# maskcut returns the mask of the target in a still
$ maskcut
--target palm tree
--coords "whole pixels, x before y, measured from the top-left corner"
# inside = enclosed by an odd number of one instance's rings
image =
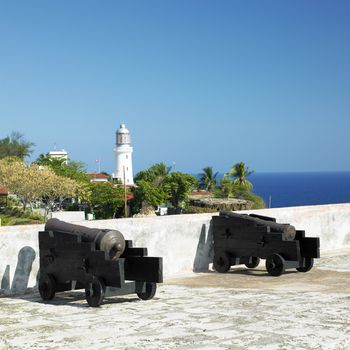
[[[202,169],[202,171],[204,172],[200,173],[199,183],[201,187],[205,188],[205,190],[210,192],[213,191],[216,185],[217,181],[216,176],[217,178],[218,173],[217,171],[214,175],[213,170],[214,169],[210,166],[207,166]]]
[[[224,174],[224,177],[221,179],[220,184],[220,191],[219,193],[220,197],[229,198],[232,196],[233,192],[233,185],[232,180],[228,178],[227,174]]]
[[[32,147],[36,144],[25,140],[24,136],[20,133],[15,131],[10,134],[12,135],[3,138],[5,139],[0,139],[0,158],[11,157],[17,157],[23,160],[27,157],[30,156],[33,151]]]
[[[170,173],[171,169],[171,167],[166,166],[163,162],[162,163],[158,163],[152,166],[149,170],[151,170],[152,173],[154,178],[153,179],[153,184],[158,187],[162,186],[165,180]]]
[[[245,178],[247,177],[253,173],[255,172],[248,169],[243,161],[238,163],[234,164],[231,168],[228,173],[228,176],[230,176],[234,177],[234,184],[239,186],[240,187],[250,191],[253,187],[252,183],[248,180]]]

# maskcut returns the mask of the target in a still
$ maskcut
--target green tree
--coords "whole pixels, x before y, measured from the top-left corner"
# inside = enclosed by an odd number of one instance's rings
[[[37,185],[37,179],[34,175],[32,169],[28,165],[18,158],[12,157],[7,157],[0,160],[0,184],[6,187],[9,192],[16,195],[18,199],[21,203],[23,207],[23,212],[25,211],[28,204],[29,204],[39,197]]]
[[[73,197],[79,193],[80,186],[76,181],[56,175],[49,167],[41,167],[34,163],[30,165],[27,164],[17,158],[5,158],[0,161],[0,183],[4,185],[11,193],[16,194],[23,206],[23,211],[25,211],[28,204],[32,208],[34,203],[37,201],[41,201],[44,203],[47,210],[52,206],[53,202],[58,201],[62,198],[67,197]]]
[[[261,209],[266,208],[266,205],[262,197],[259,196],[249,191],[246,191],[241,193],[241,197],[240,198],[247,200],[253,203],[252,209]]]
[[[39,165],[46,166],[50,167],[57,175],[69,178],[75,180],[79,182],[89,182],[90,180],[89,176],[86,173],[86,168],[84,163],[70,160],[66,161],[64,158],[60,158],[52,157],[48,154],[44,155],[45,154],[40,154],[35,163]]]
[[[234,185],[238,185],[241,188],[245,188],[245,189],[250,191],[253,187],[252,183],[248,180],[245,178],[247,177],[253,173],[255,171],[250,171],[248,167],[246,167],[244,162],[240,162],[235,164],[231,167],[231,168],[228,173],[228,176],[232,176],[234,179],[233,181]]]
[[[156,186],[162,186],[166,178],[169,174],[171,169],[172,168],[167,166],[163,163],[157,163],[149,168],[149,169],[138,172],[134,178],[135,183],[137,183],[141,180],[148,181],[146,182],[151,182]]]
[[[187,199],[189,194],[197,183],[197,180],[193,176],[177,172],[170,173],[171,167],[167,167],[164,163],[157,163],[149,168],[138,173],[135,177],[135,182],[137,186],[133,191],[134,196],[133,203],[133,212],[135,213],[139,211],[143,202],[156,207],[161,204],[169,202],[176,208],[182,206]]]
[[[113,218],[116,211],[124,206],[124,189],[120,186],[116,186],[111,183],[107,182],[101,183],[89,183],[90,195],[88,201],[91,210],[94,212],[97,219],[104,219]]]
[[[38,188],[40,195],[40,199],[45,206],[45,213],[47,214],[53,207],[56,203],[60,208],[63,201],[68,198],[77,197],[82,196],[83,188],[80,183],[73,179],[62,176],[57,175],[51,168],[47,167],[42,167],[36,164],[32,164],[31,167],[37,170],[36,172],[38,180]]]
[[[165,179],[164,188],[167,193],[168,193],[168,197],[170,202],[175,208],[179,208],[184,206],[184,205],[187,200],[190,193],[195,187],[197,185],[197,181],[195,177],[190,175],[179,172],[173,172]]]
[[[137,186],[134,190],[134,199],[132,205],[132,211],[135,213],[139,212],[142,206],[142,203],[145,202],[150,205],[156,208],[160,204],[167,202],[168,198],[167,193],[160,187],[156,186],[151,182],[144,180],[138,180]]]
[[[202,173],[200,173],[199,184],[199,186],[207,191],[211,192],[214,190],[217,183],[217,177],[218,173],[217,171],[214,175],[213,170],[213,168],[211,166],[207,166],[202,169]]]
[[[233,193],[234,186],[231,179],[225,174],[224,175],[220,182],[220,186],[216,189],[216,196],[222,198],[228,198],[232,197]]]
[[[31,142],[25,140],[24,136],[20,133],[14,131],[8,136],[0,140],[0,158],[11,157],[16,157],[22,160],[27,157],[33,152],[32,148],[35,144]]]
[[[134,198],[131,204],[133,213],[138,213],[141,208],[143,203],[147,203],[155,208],[159,205],[168,201],[168,195],[164,189],[164,183],[170,172],[171,168],[166,166],[163,162],[157,163],[145,170],[138,172],[134,178],[136,186],[133,191]]]

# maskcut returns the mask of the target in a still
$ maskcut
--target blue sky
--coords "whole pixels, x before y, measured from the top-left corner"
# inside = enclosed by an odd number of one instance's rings
[[[162,161],[169,165],[174,161],[178,170],[196,174],[207,164],[222,172],[241,160],[257,171],[311,171],[350,170],[349,144],[350,122],[350,0],[239,1],[232,0],[122,1],[31,1],[0,1],[0,139],[16,130],[36,144],[32,159],[54,147],[67,149],[72,159],[85,162],[89,170],[96,170],[95,158],[101,158],[101,170],[113,172],[115,131],[123,120],[132,133],[135,172]]]

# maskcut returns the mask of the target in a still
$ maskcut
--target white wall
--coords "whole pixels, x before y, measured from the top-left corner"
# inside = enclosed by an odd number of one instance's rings
[[[85,219],[85,212],[83,211],[57,211],[55,212],[50,212],[48,216],[50,218],[56,218],[63,221],[70,222],[84,221]]]
[[[147,247],[150,256],[163,256],[164,274],[165,278],[183,272],[191,271],[195,265],[196,270],[205,270],[209,260],[210,243],[207,236],[212,214],[198,214],[194,215],[181,215],[145,218],[120,219],[78,222],[89,227],[108,228],[120,230],[126,239],[132,239],[137,247]],[[14,226],[0,227],[0,282],[4,291],[12,288],[12,292],[18,292],[24,286],[35,287],[38,268],[38,231],[43,229],[45,225],[26,225],[24,226]],[[269,209],[248,211],[277,218],[277,222],[293,224],[297,229],[304,229],[307,236],[317,236],[321,238],[321,250],[325,250],[350,246],[350,204],[331,205]],[[20,263],[18,258],[19,252],[21,256]],[[33,254],[37,255],[33,262]],[[31,268],[30,274],[28,268],[29,264]]]
[[[350,204],[334,204],[330,205],[308,206],[280,208],[265,209],[257,211],[245,211],[247,212],[258,212],[258,214],[276,217],[278,222],[283,223],[289,223],[293,225],[298,229],[305,230],[306,232],[306,236],[315,236],[320,237],[321,245],[321,250],[326,250],[340,248],[350,246]]]

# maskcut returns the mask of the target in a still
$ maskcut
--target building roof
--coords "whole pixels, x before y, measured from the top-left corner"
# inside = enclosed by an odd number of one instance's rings
[[[87,173],[87,175],[93,179],[107,179],[111,176],[109,176],[103,173],[99,173],[93,172],[95,173]]]
[[[0,185],[0,195],[3,196],[7,196],[8,194],[8,193],[7,189],[3,186]]]

